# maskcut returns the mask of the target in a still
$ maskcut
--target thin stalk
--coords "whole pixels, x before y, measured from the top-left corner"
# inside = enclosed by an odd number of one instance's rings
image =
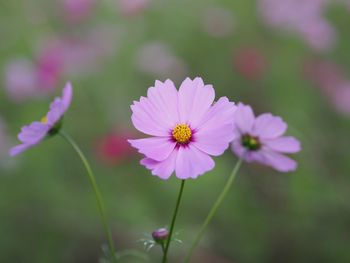
[[[86,170],[89,181],[94,192],[98,207],[101,218],[102,223],[108,241],[109,249],[111,254],[111,258],[112,262],[117,262],[116,257],[111,231],[108,225],[107,220],[104,203],[102,196],[99,189],[94,175],[90,165],[88,161],[83,153],[75,141],[67,134],[63,131],[59,131],[59,133],[63,139],[65,139],[73,148],[76,152],[80,158]]]
[[[174,212],[171,223],[171,228],[170,226],[169,234],[164,251],[163,252],[163,256],[162,263],[166,263],[167,261],[167,256],[171,241],[175,223],[178,212],[179,207],[183,192],[185,181],[186,180],[182,180],[176,204]]]
[[[205,231],[215,214],[220,205],[226,196],[233,183],[237,173],[241,165],[242,161],[243,160],[239,160],[232,171],[230,176],[225,185],[222,191],[211,209],[200,229],[194,240],[186,257],[184,263],[189,263],[192,255],[195,249],[202,237]]]

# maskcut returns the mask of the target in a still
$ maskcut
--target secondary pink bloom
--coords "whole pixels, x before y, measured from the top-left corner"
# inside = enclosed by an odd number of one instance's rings
[[[164,83],[156,80],[155,86],[148,88],[147,97],[142,97],[131,106],[132,112],[132,122],[138,130],[153,137],[128,141],[146,157],[140,163],[152,171],[153,175],[158,176],[162,179],[168,179],[174,171],[179,179],[195,178],[214,168],[215,163],[209,155],[216,156],[221,155],[227,148],[233,137],[233,123],[236,106],[225,97],[222,97],[214,104],[215,92],[212,85],[205,85],[202,79],[197,77],[193,80],[185,78],[178,91],[172,81],[167,79]]]
[[[265,72],[267,62],[263,54],[258,50],[254,48],[244,48],[237,51],[233,58],[233,62],[236,69],[241,75],[247,79],[252,80],[257,80],[261,78]]]
[[[36,121],[27,126],[24,126],[18,136],[18,138],[22,143],[10,149],[10,155],[14,156],[36,145],[42,141],[47,135],[56,133],[59,129],[61,124],[60,122],[63,116],[69,107],[72,97],[72,88],[70,83],[67,83],[63,90],[62,97],[58,97],[50,104],[50,108],[46,116],[40,121]]]
[[[271,167],[281,172],[286,172],[295,170],[297,167],[297,162],[282,154],[289,153],[295,153],[301,150],[299,141],[293,137],[287,136],[289,137],[283,136],[287,128],[287,125],[281,118],[268,113],[255,117],[251,107],[243,104],[239,102],[235,115],[234,139],[232,143],[232,149],[237,156],[248,162],[258,162]]]
[[[127,141],[131,134],[130,132],[122,131],[114,131],[116,132],[111,132],[101,138],[98,139],[95,147],[98,158],[102,161],[108,164],[117,164],[131,156],[135,154],[130,145]]]

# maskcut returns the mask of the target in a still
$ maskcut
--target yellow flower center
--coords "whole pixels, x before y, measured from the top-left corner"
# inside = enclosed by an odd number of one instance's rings
[[[46,124],[47,124],[48,121],[47,116],[45,116],[41,119],[41,123]]]
[[[186,143],[191,139],[192,133],[192,132],[188,125],[184,124],[179,124],[173,129],[172,134],[173,138],[179,143]]]

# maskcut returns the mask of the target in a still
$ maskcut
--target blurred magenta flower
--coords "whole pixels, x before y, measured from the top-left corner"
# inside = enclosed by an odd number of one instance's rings
[[[281,172],[286,172],[295,170],[297,167],[297,162],[282,154],[289,153],[295,153],[301,150],[299,141],[293,137],[288,136],[283,136],[287,128],[287,125],[281,118],[268,113],[255,117],[251,107],[243,104],[239,102],[235,115],[234,139],[232,143],[232,149],[237,156],[248,162],[258,162],[271,167]]]
[[[266,70],[267,62],[265,57],[262,52],[255,48],[242,48],[235,52],[233,59],[233,63],[235,68],[238,72],[241,75],[245,78],[249,80],[258,80],[262,78]]]
[[[218,156],[224,152],[233,138],[233,123],[236,106],[225,97],[221,97],[214,105],[215,92],[212,85],[205,85],[202,79],[198,77],[193,80],[185,78],[178,91],[171,80],[167,80],[163,83],[159,81],[155,81],[155,86],[148,89],[147,97],[142,97],[131,106],[132,112],[132,122],[138,130],[153,137],[128,141],[146,157],[140,163],[152,171],[152,174],[163,179],[168,179],[175,170],[176,178],[183,179],[194,178],[214,168],[215,163],[209,155]]]
[[[185,76],[187,72],[187,67],[185,63],[182,59],[175,56],[169,46],[162,42],[151,42],[142,46],[138,52],[136,56],[136,66],[139,71],[145,74],[149,75],[153,77],[162,79],[168,77],[175,80],[182,80]]]
[[[151,2],[151,0],[117,0],[118,6],[121,11],[122,15],[126,16],[127,17],[131,17],[139,15],[147,9]]]
[[[258,9],[263,21],[269,26],[280,30],[298,34],[311,48],[321,52],[328,51],[334,46],[337,37],[334,28],[329,23],[326,18],[326,10],[330,2],[327,0],[258,0]]]
[[[110,165],[117,164],[130,157],[134,155],[134,152],[131,147],[127,140],[134,133],[126,131],[113,131],[98,139],[95,145],[95,151],[97,155],[98,159],[105,163]]]
[[[201,22],[202,26],[202,30],[208,34],[209,36],[219,38],[228,36],[233,33],[234,27],[235,25],[233,13],[222,7],[210,7],[205,10],[202,16],[202,20]]]
[[[68,83],[64,86],[62,97],[58,97],[50,104],[50,108],[46,116],[42,118],[41,122],[37,121],[33,122],[29,125],[22,128],[20,134],[19,132],[18,139],[23,143],[10,149],[10,155],[13,156],[17,155],[41,142],[47,135],[52,135],[58,132],[61,125],[61,121],[71,102],[72,96],[72,87],[70,83]]]
[[[68,22],[74,23],[83,21],[84,20],[88,18],[91,14],[93,10],[96,0],[60,0],[62,3],[65,14]]]
[[[304,73],[307,78],[315,85],[333,106],[336,110],[343,114],[350,115],[350,81],[347,77],[344,70],[338,65],[330,61],[322,60],[312,60],[306,62],[304,66]]]

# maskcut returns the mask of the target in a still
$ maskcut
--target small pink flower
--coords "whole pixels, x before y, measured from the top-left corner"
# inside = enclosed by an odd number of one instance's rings
[[[17,155],[41,142],[47,135],[56,133],[59,129],[61,124],[60,122],[63,116],[69,107],[72,97],[72,88],[70,83],[67,83],[63,90],[62,98],[58,97],[50,104],[50,109],[46,116],[40,121],[36,121],[27,126],[24,126],[18,136],[18,139],[23,143],[10,149],[10,155],[13,156]]]
[[[119,131],[109,133],[101,138],[98,139],[95,147],[97,156],[103,162],[111,165],[119,163],[129,157],[135,154],[127,140],[130,136],[131,132]]]
[[[175,170],[176,178],[183,179],[194,178],[214,168],[215,163],[209,155],[216,156],[221,155],[227,148],[233,137],[233,122],[236,106],[225,97],[222,97],[214,104],[215,92],[212,85],[205,85],[201,78],[190,79],[186,77],[178,91],[171,80],[167,80],[163,83],[159,81],[155,81],[155,86],[148,89],[147,97],[142,97],[131,106],[132,112],[132,122],[138,130],[153,137],[129,141],[138,151],[146,156],[140,163],[151,170],[153,175],[158,176],[162,179],[168,179]]]
[[[237,156],[248,162],[258,162],[271,167],[281,172],[286,172],[295,170],[297,167],[297,162],[282,154],[287,153],[295,153],[301,150],[299,141],[293,137],[289,137],[283,136],[287,128],[287,125],[281,118],[268,113],[255,117],[251,107],[243,104],[239,102],[235,115],[234,139],[232,143],[232,149]]]
[[[258,50],[254,48],[245,48],[238,50],[234,57],[233,58],[233,62],[236,69],[242,76],[249,80],[257,80],[262,78],[264,73],[265,73],[267,62],[263,54]]]

